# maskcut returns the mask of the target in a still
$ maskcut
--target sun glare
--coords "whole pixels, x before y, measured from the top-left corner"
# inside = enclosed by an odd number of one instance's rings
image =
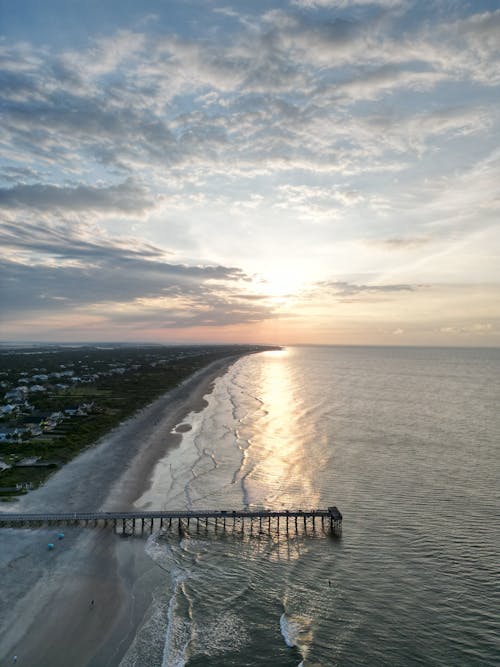
[[[287,268],[277,268],[264,273],[263,281],[260,287],[262,293],[272,299],[283,301],[289,301],[295,297],[305,283],[303,275],[298,271]]]

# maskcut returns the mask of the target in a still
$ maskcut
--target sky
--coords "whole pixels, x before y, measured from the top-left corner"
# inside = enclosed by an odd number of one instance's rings
[[[0,89],[2,116],[0,127],[0,338],[5,341],[98,341],[389,345],[500,346],[500,6],[496,0],[292,0],[279,2],[195,0],[161,2],[150,0],[0,0]]]

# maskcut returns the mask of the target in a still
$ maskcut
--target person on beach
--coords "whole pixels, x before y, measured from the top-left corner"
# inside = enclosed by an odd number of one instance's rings
[[[90,603],[90,606],[93,607],[94,605],[94,599],[92,599]]]

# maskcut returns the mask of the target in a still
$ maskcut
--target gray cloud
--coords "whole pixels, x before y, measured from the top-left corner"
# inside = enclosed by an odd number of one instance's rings
[[[416,248],[426,245],[431,242],[431,239],[427,237],[393,237],[395,238],[379,239],[370,239],[365,241],[368,245],[377,246],[389,250],[396,250],[394,251]]]
[[[359,297],[384,294],[386,295],[401,292],[411,292],[415,291],[416,287],[412,285],[402,284],[395,284],[369,285],[352,283],[344,281],[320,281],[315,284],[320,291],[332,294],[342,300],[349,300],[354,297]]]
[[[34,316],[41,311],[46,315],[63,313],[68,317],[95,312],[115,323],[126,322],[139,327],[154,320],[157,326],[174,327],[201,325],[213,326],[257,321],[272,317],[272,309],[256,295],[241,293],[241,284],[250,280],[242,270],[234,267],[202,265],[192,266],[165,261],[165,251],[150,244],[138,243],[131,239],[92,238],[89,229],[52,228],[46,225],[27,225],[20,229],[11,224],[5,224],[0,230],[0,240],[8,253],[0,262],[0,278],[3,316],[6,320],[25,313]]]
[[[104,187],[84,185],[70,186],[62,186],[38,184],[20,184],[10,188],[0,188],[0,207],[10,209],[30,209],[38,211],[51,211],[55,209],[75,211],[90,211],[132,213],[141,213],[152,206],[153,201],[147,190],[128,179],[125,183]]]

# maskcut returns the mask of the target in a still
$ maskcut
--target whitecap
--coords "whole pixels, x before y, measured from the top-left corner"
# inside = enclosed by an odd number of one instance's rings
[[[307,616],[296,614],[292,615],[285,612],[280,616],[280,627],[281,633],[287,646],[291,648],[295,647],[300,651],[301,655],[305,658],[312,640],[311,618]]]

